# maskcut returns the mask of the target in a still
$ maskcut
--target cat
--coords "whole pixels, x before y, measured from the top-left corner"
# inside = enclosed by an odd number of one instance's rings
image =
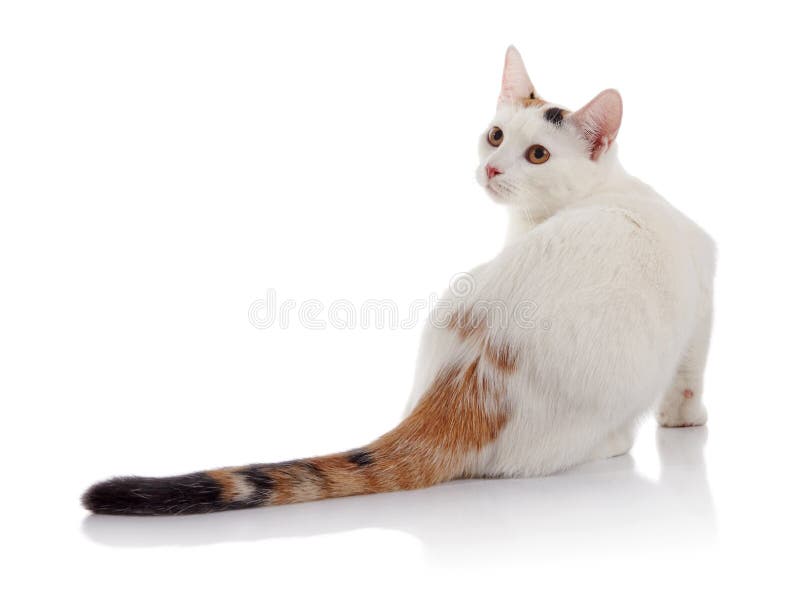
[[[616,137],[621,124],[622,102],[617,90],[605,90],[575,113],[545,100],[534,90],[519,52],[512,46],[507,50],[496,114],[480,138],[477,180],[494,200],[510,209],[507,243],[497,257],[471,271],[463,289],[450,289],[433,312],[422,337],[415,380],[406,417],[396,428],[364,447],[341,453],[287,462],[216,469],[172,477],[120,477],[96,484],[83,495],[83,506],[96,513],[127,515],[187,514],[301,502],[335,497],[421,488],[457,478],[544,476],[585,462],[628,453],[640,420],[656,406],[656,418],[663,427],[704,425],[707,416],[702,400],[703,377],[711,328],[715,246],[708,235],[646,185],[625,172],[618,161]],[[496,319],[486,305],[512,308],[527,305],[547,318],[547,327],[529,319]]]

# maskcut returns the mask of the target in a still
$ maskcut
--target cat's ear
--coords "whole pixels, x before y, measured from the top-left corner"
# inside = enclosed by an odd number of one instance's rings
[[[589,145],[592,160],[597,160],[609,147],[616,137],[621,124],[622,112],[622,99],[618,91],[611,88],[602,92],[582,108],[569,116],[569,120],[573,123]]]
[[[527,99],[534,99],[536,95],[533,84],[531,82],[527,73],[521,55],[513,45],[508,47],[506,53],[500,94],[498,100],[498,106]]]

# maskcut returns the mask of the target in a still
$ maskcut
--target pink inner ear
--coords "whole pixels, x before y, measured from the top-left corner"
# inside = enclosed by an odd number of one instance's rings
[[[610,89],[602,92],[580,110],[572,114],[569,118],[581,132],[584,137],[590,144],[592,160],[597,160],[609,147],[616,137],[621,124],[622,112],[622,100],[620,95],[616,90]]]
[[[521,56],[514,46],[509,46],[506,53],[501,89],[497,104],[502,104],[509,103],[530,97],[535,91],[526,70]]]

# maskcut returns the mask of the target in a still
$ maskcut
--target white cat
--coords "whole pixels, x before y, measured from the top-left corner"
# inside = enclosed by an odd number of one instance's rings
[[[371,444],[350,452],[287,462],[218,469],[169,478],[121,477],[94,485],[84,496],[84,505],[95,512],[115,514],[177,514],[290,503],[339,496],[417,488],[460,477],[545,475],[591,460],[628,452],[639,420],[657,404],[657,420],[664,426],[698,426],[707,420],[701,393],[711,325],[715,247],[709,236],[646,185],[626,173],[618,162],[615,139],[623,116],[620,94],[606,89],[576,113],[541,100],[530,81],[519,53],[512,46],[507,52],[497,113],[480,139],[477,179],[493,199],[510,208],[508,244],[496,258],[478,267],[449,291],[432,315],[423,338],[407,419]]]

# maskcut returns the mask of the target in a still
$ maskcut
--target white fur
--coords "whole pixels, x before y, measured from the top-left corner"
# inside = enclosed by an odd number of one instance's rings
[[[506,62],[506,72],[497,113],[490,124],[504,130],[504,142],[495,149],[481,134],[477,180],[495,200],[510,207],[508,244],[496,258],[472,271],[473,287],[461,298],[449,291],[438,310],[452,313],[454,303],[468,307],[498,301],[510,311],[524,301],[536,303],[536,326],[532,329],[513,322],[488,322],[491,337],[509,344],[520,357],[511,376],[492,371],[490,377],[508,377],[506,403],[511,416],[498,439],[472,458],[471,475],[545,475],[588,460],[624,453],[631,447],[637,422],[660,402],[657,418],[663,426],[702,425],[706,414],[701,400],[703,375],[710,331],[715,248],[709,236],[645,184],[625,173],[617,158],[615,138],[622,106],[609,97],[568,116],[557,127],[541,116],[549,106],[524,108],[512,100],[513,90],[533,90],[517,52],[510,49]],[[479,351],[433,315],[423,337],[416,378],[409,409],[414,406],[442,367],[470,360]],[[530,164],[524,151],[533,144],[544,145],[552,155],[544,164]],[[600,151],[594,160],[586,125],[579,120],[589,114]],[[504,172],[490,180],[485,170],[488,163]]]

